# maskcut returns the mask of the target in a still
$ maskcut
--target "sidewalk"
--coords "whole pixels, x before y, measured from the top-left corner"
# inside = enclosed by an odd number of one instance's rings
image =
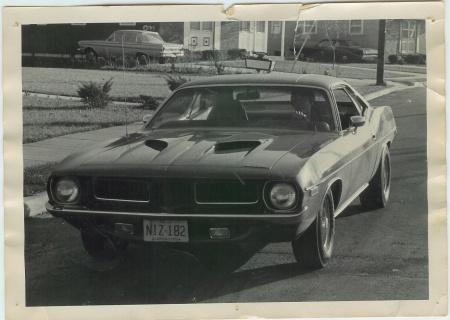
[[[74,152],[84,149],[97,143],[125,135],[126,130],[125,125],[97,130],[67,135],[46,140],[34,143],[24,144],[23,147],[24,169],[30,167],[47,163],[58,162]],[[45,192],[24,198],[25,208],[25,217],[50,217],[44,212],[46,211],[44,206],[48,199]],[[366,100],[371,100],[398,90],[401,90],[408,87],[407,85],[390,81],[390,86],[365,95]],[[375,84],[373,80],[362,80],[346,79],[350,84],[356,88]],[[128,133],[134,133],[142,127],[142,123],[128,124]]]

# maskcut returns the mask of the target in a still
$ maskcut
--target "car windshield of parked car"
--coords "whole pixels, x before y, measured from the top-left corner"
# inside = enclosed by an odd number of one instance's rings
[[[151,121],[147,124],[146,129],[182,127],[211,127],[215,128],[226,127],[253,127],[306,130],[334,130],[335,126],[330,103],[325,90],[316,88],[280,86],[212,86],[210,87],[190,88],[179,90],[165,103]]]
[[[144,41],[152,43],[164,43],[164,41],[159,34],[156,34],[144,33],[143,36],[145,40]]]

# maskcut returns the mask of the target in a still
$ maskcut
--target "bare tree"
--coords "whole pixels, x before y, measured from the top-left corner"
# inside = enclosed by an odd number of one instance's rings
[[[328,40],[333,53],[333,69],[335,69],[336,57],[336,45],[340,44],[339,43],[338,40],[339,40],[341,36],[346,36],[348,31],[348,23],[347,21],[337,20],[333,20],[331,21],[325,21],[325,34]]]

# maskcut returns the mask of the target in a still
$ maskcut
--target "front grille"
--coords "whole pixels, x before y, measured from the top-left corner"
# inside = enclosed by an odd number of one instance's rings
[[[258,188],[256,184],[250,183],[243,184],[238,182],[197,182],[195,186],[196,196],[196,202],[200,204],[254,204],[258,202]]]
[[[150,199],[150,188],[148,182],[144,181],[136,180],[127,180],[105,179],[96,179],[94,182],[94,194],[96,198],[100,200],[115,201],[145,202],[148,202]]]

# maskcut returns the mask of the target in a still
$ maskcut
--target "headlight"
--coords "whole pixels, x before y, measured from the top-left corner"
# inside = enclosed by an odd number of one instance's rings
[[[297,195],[295,189],[291,184],[285,183],[277,183],[272,186],[270,193],[270,201],[275,208],[280,209],[288,209],[292,208],[295,204],[297,199]]]
[[[57,201],[63,203],[73,203],[77,201],[79,194],[79,187],[77,182],[73,179],[68,177],[58,179],[54,185],[54,195]]]

